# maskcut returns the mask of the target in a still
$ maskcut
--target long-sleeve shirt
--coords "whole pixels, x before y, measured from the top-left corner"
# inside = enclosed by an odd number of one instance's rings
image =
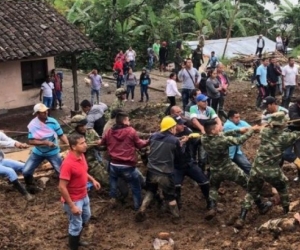
[[[239,131],[230,131],[223,133],[219,135],[210,135],[204,134],[201,138],[201,142],[210,160],[211,171],[218,172],[222,172],[226,169],[231,167],[235,165],[232,161],[229,156],[229,147],[232,146],[243,144],[247,139],[251,137],[255,130],[249,130],[248,132],[238,137],[235,136],[241,135]]]
[[[137,80],[135,74],[131,73],[133,74],[129,74],[126,76],[125,83],[127,86],[133,86],[137,85]]]
[[[176,96],[181,96],[181,93],[178,91],[176,82],[172,79],[168,79],[167,81],[166,90],[166,94],[168,97],[174,96],[178,95]]]
[[[194,68],[189,69],[185,68],[183,69],[181,69],[178,74],[178,78],[181,82],[182,80],[182,88],[185,89],[193,89],[195,88],[194,84],[198,84],[200,82],[201,78],[201,77],[198,71]]]
[[[18,141],[14,140],[6,135],[5,133],[1,132],[0,133],[0,147],[4,147],[2,148],[9,147],[14,147],[16,142]]]
[[[279,69],[272,63],[270,63],[267,68],[267,79],[268,83],[273,83],[273,84],[278,82],[280,73],[280,69]]]
[[[206,82],[206,86],[207,94],[208,97],[214,99],[220,98],[220,91],[219,91],[216,89],[220,87],[220,83],[217,78],[213,79],[212,78],[208,78]]]
[[[235,130],[237,130],[241,128],[250,127],[251,127],[246,121],[240,120],[238,124],[233,123],[232,121],[228,119],[224,124],[223,131],[224,129],[224,132]],[[232,160],[236,154],[241,155],[244,153],[241,151],[241,147],[240,145],[237,145],[229,147],[229,155]]]
[[[268,122],[268,120],[272,114],[273,113],[270,113],[266,110],[264,110],[261,117],[261,124],[264,124]],[[287,120],[289,117],[289,110],[288,110],[285,108],[281,106],[277,106],[277,108],[276,112],[284,112],[286,115]]]
[[[86,126],[88,127],[86,128],[94,128],[94,126],[95,122],[103,116],[105,111],[109,108],[108,107],[105,103],[100,103],[96,105],[93,105],[91,109],[88,113],[86,117],[86,118],[88,122]]]

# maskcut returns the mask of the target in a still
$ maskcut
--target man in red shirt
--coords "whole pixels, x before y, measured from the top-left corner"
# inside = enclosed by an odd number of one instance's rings
[[[140,206],[142,201],[141,192],[141,185],[139,175],[139,173],[136,168],[137,160],[136,153],[136,149],[140,149],[148,145],[148,140],[141,140],[134,129],[130,125],[128,114],[121,112],[116,114],[116,124],[110,129],[106,132],[101,142],[101,145],[106,145],[110,158],[109,174],[110,178],[110,192],[111,202],[113,206],[116,202],[117,192],[117,188],[118,178],[123,178],[130,185],[134,202],[134,208],[137,212]]]
[[[89,198],[87,192],[87,182],[91,181],[96,190],[100,190],[101,186],[92,176],[88,175],[88,166],[84,154],[87,149],[87,145],[84,136],[79,134],[74,134],[69,137],[70,152],[66,157],[61,166],[59,186],[59,190],[61,194],[64,208],[68,215],[69,221],[69,246],[70,250],[78,250],[79,245],[87,245],[87,243],[80,242],[80,237],[83,227],[88,221],[91,215]]]

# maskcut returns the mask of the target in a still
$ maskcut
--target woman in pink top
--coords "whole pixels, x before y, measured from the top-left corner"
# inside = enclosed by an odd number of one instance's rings
[[[221,63],[219,63],[217,67],[217,78],[221,84],[222,88],[222,89],[220,92],[219,107],[219,115],[222,116],[226,119],[227,119],[227,115],[225,111],[224,112],[224,108],[225,96],[226,96],[229,84],[229,80],[227,75],[226,74],[224,70],[224,65]]]

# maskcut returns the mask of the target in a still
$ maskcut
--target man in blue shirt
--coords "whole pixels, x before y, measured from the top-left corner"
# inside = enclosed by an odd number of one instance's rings
[[[211,69],[215,69],[217,66],[219,62],[218,58],[215,56],[215,52],[213,50],[211,53],[211,57],[210,57],[208,62],[207,65],[208,67],[208,64]]]
[[[62,161],[59,152],[60,152],[60,148],[58,144],[57,137],[65,144],[68,145],[68,139],[64,134],[61,128],[59,123],[53,118],[48,116],[48,109],[43,103],[39,103],[34,106],[34,110],[33,115],[37,116],[29,123],[28,128],[29,132],[28,134],[29,144],[35,146],[32,150],[31,154],[25,164],[23,171],[24,181],[25,181],[28,192],[34,193],[38,190],[35,186],[33,176],[34,171],[44,160],[48,160],[56,171],[59,172]]]
[[[251,164],[248,160],[244,153],[241,150],[241,146],[233,146],[229,147],[229,154],[232,161],[236,163],[240,169],[241,168],[245,173],[245,174],[249,175],[251,168]],[[251,127],[248,123],[240,119],[240,114],[236,111],[231,109],[228,113],[228,120],[225,122],[224,127],[224,132],[234,130],[238,130],[241,128]]]
[[[259,91],[259,92],[256,103],[256,108],[259,109],[261,105],[262,100],[266,97],[268,96],[268,91],[267,72],[267,68],[269,61],[265,58],[263,58],[260,66],[256,69],[256,73],[257,87]]]

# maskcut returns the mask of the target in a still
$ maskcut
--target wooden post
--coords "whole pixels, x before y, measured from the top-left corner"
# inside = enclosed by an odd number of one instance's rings
[[[75,113],[78,112],[79,112],[79,103],[78,86],[77,69],[77,65],[76,56],[73,52],[71,56],[72,72],[73,81],[74,95],[74,109]]]

